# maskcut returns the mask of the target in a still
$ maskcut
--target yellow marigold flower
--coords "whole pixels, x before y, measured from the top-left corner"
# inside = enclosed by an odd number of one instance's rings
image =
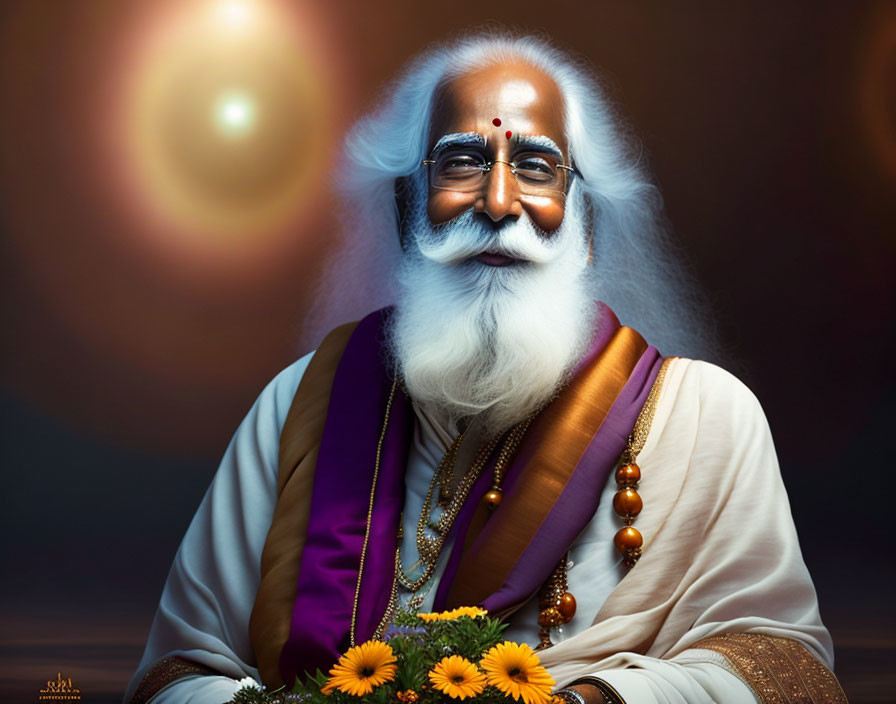
[[[467,616],[471,618],[475,618],[485,616],[489,613],[484,609],[477,607],[459,607],[447,613],[452,614],[452,618],[458,618],[463,616]]]
[[[483,691],[485,684],[485,677],[473,663],[458,655],[446,656],[435,665],[428,675],[433,687],[452,698],[463,699],[476,696]]]
[[[525,704],[550,704],[552,697],[552,689],[555,683],[552,677],[540,663],[539,658],[528,645],[506,641],[491,648],[483,657],[480,664],[485,672],[488,684],[494,686],[506,695],[518,700],[522,699]]]
[[[377,686],[394,679],[397,667],[396,660],[391,647],[387,644],[379,641],[368,641],[348,650],[329,672],[330,678],[320,692],[328,694],[334,689],[357,696],[367,695]]]
[[[417,614],[418,618],[428,622],[440,620],[453,620],[463,616],[468,616],[472,618],[487,615],[487,611],[478,607],[460,607],[451,610],[439,612]]]

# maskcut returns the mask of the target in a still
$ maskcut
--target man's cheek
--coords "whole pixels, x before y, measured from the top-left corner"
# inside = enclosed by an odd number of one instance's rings
[[[523,205],[524,209],[534,224],[549,235],[559,229],[563,221],[565,209],[565,202],[554,198],[528,196]]]
[[[456,218],[472,206],[470,194],[451,191],[435,191],[427,200],[427,213],[431,223],[436,226]]]

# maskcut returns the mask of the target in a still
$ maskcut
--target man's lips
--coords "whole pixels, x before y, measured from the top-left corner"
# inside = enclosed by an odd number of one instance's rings
[[[484,252],[474,257],[475,260],[490,266],[508,266],[522,261],[509,256],[495,252]]]

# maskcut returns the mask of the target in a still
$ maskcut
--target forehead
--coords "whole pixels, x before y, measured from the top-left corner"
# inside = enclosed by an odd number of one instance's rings
[[[431,127],[429,148],[433,148],[438,138],[445,134],[474,132],[485,135],[489,141],[493,139],[506,140],[506,131],[521,135],[549,136],[566,154],[563,100],[556,83],[540,70],[521,63],[502,63],[466,73],[448,82],[437,94]],[[502,122],[499,127],[494,124],[495,117]]]

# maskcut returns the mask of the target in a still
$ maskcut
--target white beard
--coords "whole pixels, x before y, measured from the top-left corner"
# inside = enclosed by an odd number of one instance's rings
[[[584,203],[574,186],[568,197],[562,226],[548,237],[538,231],[526,214],[497,230],[471,209],[448,223],[433,227],[426,214],[425,182],[411,184],[407,252],[398,277],[398,299],[388,334],[389,346],[411,398],[439,417],[455,435],[468,419],[481,414],[484,431],[489,435],[501,433],[544,405],[565,381],[588,346],[594,332],[595,304],[588,291],[588,238],[585,232]],[[489,266],[470,258],[486,251],[502,253],[528,262],[502,267]]]

